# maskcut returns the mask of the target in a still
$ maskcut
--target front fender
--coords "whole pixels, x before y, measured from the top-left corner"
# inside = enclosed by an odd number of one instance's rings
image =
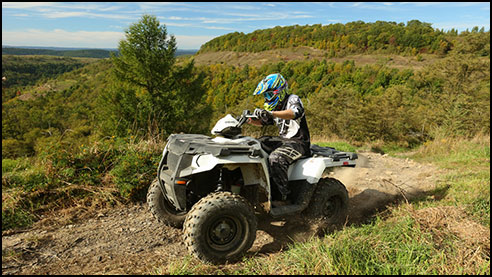
[[[222,165],[226,169],[233,170],[240,167],[243,177],[244,185],[260,184],[270,195],[270,182],[267,162],[259,156],[237,155],[219,156],[215,156],[211,154],[203,154],[201,155],[195,155],[193,158],[190,166],[182,170],[179,177],[184,177],[211,170],[218,165]]]

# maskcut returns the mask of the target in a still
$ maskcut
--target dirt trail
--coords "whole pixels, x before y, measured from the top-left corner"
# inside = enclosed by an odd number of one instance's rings
[[[152,274],[159,268],[164,268],[171,263],[180,261],[187,253],[182,237],[182,230],[160,225],[149,212],[147,203],[126,206],[101,212],[92,218],[63,226],[36,226],[26,232],[10,234],[6,233],[2,234],[2,274]],[[348,224],[357,224],[369,219],[376,212],[392,202],[410,200],[420,193],[432,190],[440,173],[434,166],[374,153],[359,153],[358,167],[354,168],[341,168],[327,175],[342,180],[349,192],[350,202]],[[259,220],[256,242],[247,254],[253,256],[269,253],[278,253],[287,247],[293,241],[304,241],[313,235],[311,226],[301,220],[275,221],[264,217]]]

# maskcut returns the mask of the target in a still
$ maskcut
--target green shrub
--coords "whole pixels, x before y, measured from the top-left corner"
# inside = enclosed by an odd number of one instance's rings
[[[31,205],[29,201],[26,196],[27,194],[22,187],[10,188],[2,187],[2,231],[7,229],[20,228],[28,226],[35,220],[35,216],[32,212]]]
[[[19,228],[26,227],[30,225],[31,225],[34,220],[34,215],[24,210],[19,208],[13,209],[5,209],[5,211],[2,207],[2,231],[15,228]]]
[[[324,147],[330,147],[334,148],[339,151],[348,152],[356,152],[356,148],[348,143],[347,142],[339,141],[336,141],[332,142],[325,142],[315,143],[318,145]]]
[[[49,182],[44,170],[42,167],[33,165],[26,166],[21,164],[21,162],[14,160],[2,160],[2,167],[6,164],[7,168],[2,168],[2,187],[3,185],[7,188],[12,187],[22,187],[26,191],[34,191],[41,188],[45,188]]]
[[[7,159],[2,159],[2,175],[6,173],[11,172],[15,170],[22,170],[26,168],[26,166],[22,164],[21,163],[19,159],[11,159],[5,158]]]
[[[160,157],[160,152],[156,153],[135,151],[130,150],[118,157],[116,164],[111,173],[122,197],[135,201],[144,201],[147,190],[152,180],[156,177],[157,167]]]
[[[33,152],[33,150],[31,145],[23,141],[15,139],[2,139],[2,157],[7,158],[13,158],[31,155]]]

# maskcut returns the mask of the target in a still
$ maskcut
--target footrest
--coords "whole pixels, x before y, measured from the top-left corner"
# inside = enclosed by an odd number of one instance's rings
[[[292,214],[300,212],[304,209],[303,208],[301,205],[286,205],[288,206],[283,206],[275,207],[271,209],[270,213],[272,217],[278,217]]]

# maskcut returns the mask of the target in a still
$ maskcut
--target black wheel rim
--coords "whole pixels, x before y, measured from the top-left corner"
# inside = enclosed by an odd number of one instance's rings
[[[338,197],[331,197],[325,204],[324,206],[323,213],[325,217],[330,218],[331,218],[337,215],[341,208],[341,203],[342,205],[341,199]]]
[[[228,251],[235,248],[237,244],[241,241],[241,237],[243,232],[243,226],[237,218],[229,216],[223,216],[212,221],[208,230],[207,238],[209,246],[215,250],[220,251]]]

